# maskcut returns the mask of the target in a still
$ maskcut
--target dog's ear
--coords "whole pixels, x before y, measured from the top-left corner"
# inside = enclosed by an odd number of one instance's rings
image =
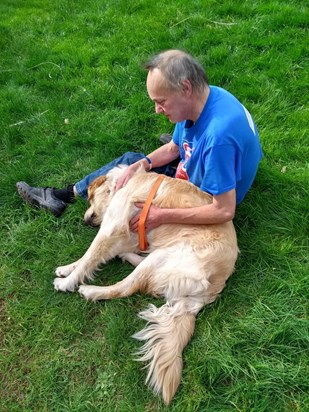
[[[105,175],[104,175],[96,178],[88,187],[88,200],[91,201],[94,196],[94,194],[95,190],[106,182],[107,178]]]

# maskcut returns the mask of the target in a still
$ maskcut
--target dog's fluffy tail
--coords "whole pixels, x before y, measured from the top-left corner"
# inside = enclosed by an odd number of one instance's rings
[[[149,361],[149,369],[146,381],[157,395],[161,393],[165,403],[169,404],[175,393],[179,385],[181,378],[183,362],[182,357],[182,353],[193,333],[195,324],[195,312],[189,310],[188,307],[184,301],[180,301],[172,306],[167,303],[158,309],[155,305],[151,305],[144,311],[139,314],[141,318],[146,320],[149,324],[144,329],[132,336],[140,341],[147,341],[138,352],[137,354],[142,356],[136,360],[143,361]]]

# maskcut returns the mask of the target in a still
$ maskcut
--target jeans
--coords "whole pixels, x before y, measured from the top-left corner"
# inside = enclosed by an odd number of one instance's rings
[[[130,165],[140,160],[146,156],[142,153],[128,152],[123,155],[88,175],[80,181],[75,184],[75,188],[78,194],[87,200],[87,190],[89,185],[93,180],[99,176],[105,175],[113,168],[121,164]],[[173,177],[175,176],[176,168],[169,164],[168,165],[152,169],[154,172],[168,176]]]

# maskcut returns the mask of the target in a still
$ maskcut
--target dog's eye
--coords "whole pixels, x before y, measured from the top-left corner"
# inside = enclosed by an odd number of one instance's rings
[[[106,193],[109,194],[110,194],[110,189],[108,189]]]

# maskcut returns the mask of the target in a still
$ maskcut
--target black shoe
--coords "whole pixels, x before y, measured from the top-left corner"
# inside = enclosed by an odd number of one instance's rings
[[[172,136],[169,134],[165,133],[161,135],[159,139],[162,145],[169,143],[172,139]]]
[[[66,208],[66,203],[59,199],[54,196],[52,188],[38,188],[29,186],[26,182],[18,182],[16,185],[18,193],[24,201],[31,205],[36,207],[40,207],[46,209],[50,211],[57,217],[61,216]]]

